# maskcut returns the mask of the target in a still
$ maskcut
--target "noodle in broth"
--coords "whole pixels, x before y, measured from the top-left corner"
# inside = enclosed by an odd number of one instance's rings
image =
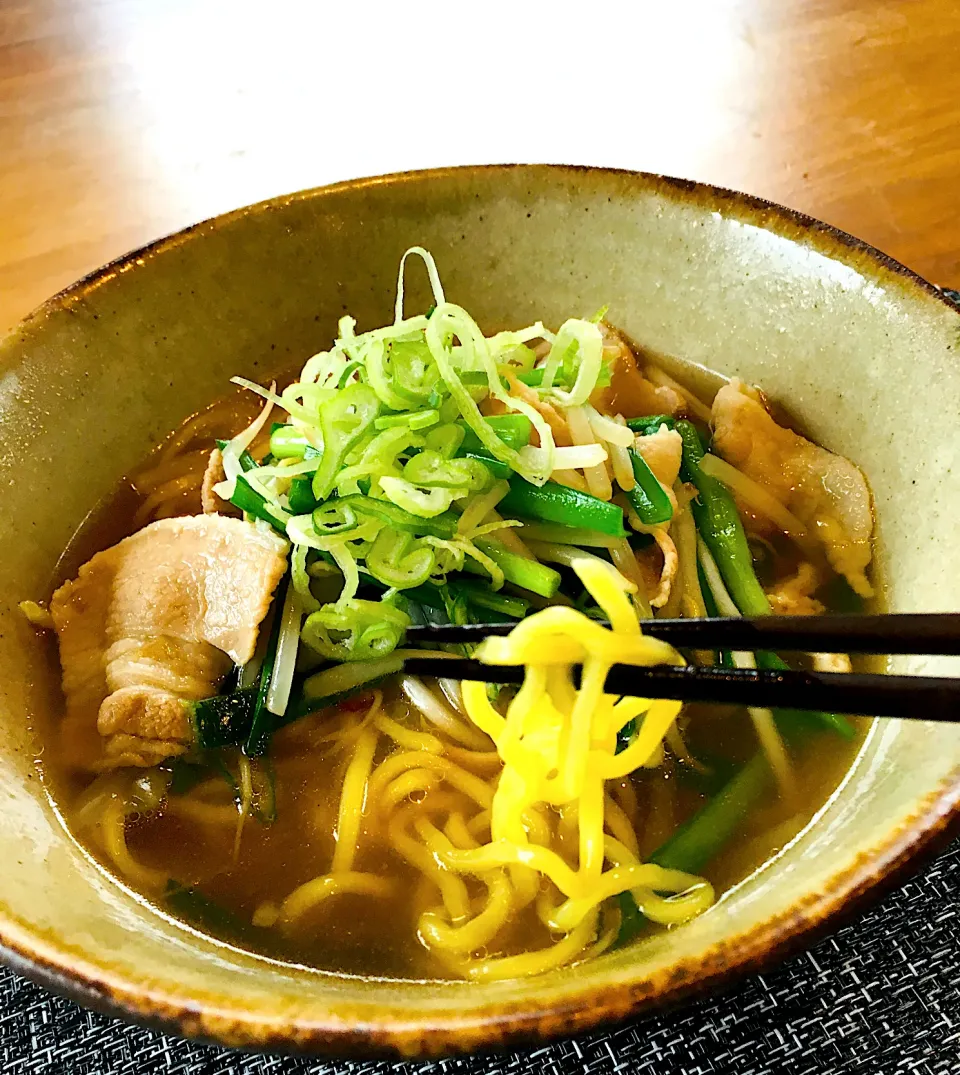
[[[455,504],[466,544],[500,533],[503,547],[527,562],[558,564],[566,582],[554,605],[526,592],[524,603],[549,606],[521,621],[510,636],[485,642],[481,659],[527,666],[524,685],[516,690],[394,676],[349,688],[342,699],[276,728],[263,758],[231,745],[217,750],[179,750],[158,765],[139,767],[80,764],[97,751],[96,728],[50,729],[44,768],[73,828],[111,870],[159,904],[218,937],[268,955],[347,973],[405,977],[461,977],[477,981],[531,975],[594,957],[642,930],[677,926],[707,910],[718,896],[800,831],[850,764],[858,739],[785,741],[770,711],[742,710],[607,696],[602,683],[612,662],[683,662],[681,654],[641,634],[643,615],[703,616],[713,604],[739,612],[693,520],[697,490],[677,476],[662,488],[671,508],[667,525],[632,518],[633,437],[623,420],[651,412],[644,391],[659,403],[677,396],[677,413],[710,414],[710,406],[650,366],[642,384],[625,374],[588,403],[575,401],[577,370],[564,390],[574,402],[550,402],[513,378],[537,429],[548,429],[560,452],[586,449],[553,469],[552,480],[608,503],[621,499],[641,544],[592,532],[587,544],[564,544],[550,520],[504,530],[507,481]],[[261,462],[276,443],[263,402],[246,393],[225,398],[183,424],[77,538],[63,565],[68,579],[89,555],[153,522],[209,512],[211,449],[250,430],[244,450]],[[758,570],[771,601],[792,599],[789,588],[812,560],[818,584],[796,598],[813,605],[839,576],[812,550],[807,527],[766,488],[721,459],[704,467],[742,497]],[[735,773],[756,762],[758,743],[766,777],[731,846],[692,869],[677,869],[663,849]],[[350,565],[297,545],[291,562],[300,593],[318,609],[342,595]],[[252,474],[265,490],[310,471],[306,460],[271,460]],[[269,630],[264,624],[256,657],[239,671],[239,687],[256,684]],[[302,372],[298,392],[279,395],[295,418],[310,398]],[[317,665],[301,644],[287,692]],[[352,667],[344,663],[319,673],[345,685]],[[274,618],[311,611],[290,597]],[[652,440],[640,446],[653,475],[659,464]],[[609,630],[583,614],[589,607],[607,617]],[[217,495],[237,480],[221,474]],[[606,443],[605,462],[589,451]]]

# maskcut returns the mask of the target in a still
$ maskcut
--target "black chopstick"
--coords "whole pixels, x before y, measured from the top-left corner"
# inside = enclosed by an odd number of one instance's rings
[[[857,715],[898,717],[960,724],[960,679],[918,676],[742,669],[696,666],[656,666],[644,668],[615,664],[608,675],[605,689],[611,694],[764,707],[829,711]],[[516,666],[494,666],[463,658],[413,657],[404,661],[404,670],[407,674],[506,684],[522,683],[524,668]]]
[[[643,632],[680,648],[749,651],[768,649],[826,653],[960,655],[960,613],[909,614],[882,615],[769,616],[754,618],[653,619],[642,621]],[[505,635],[517,624],[510,623],[411,626],[405,634],[409,643],[449,644],[478,643],[485,637]]]

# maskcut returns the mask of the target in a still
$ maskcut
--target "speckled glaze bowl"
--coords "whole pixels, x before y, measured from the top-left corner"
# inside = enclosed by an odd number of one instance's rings
[[[960,314],[935,289],[876,251],[818,222],[741,194],[648,175],[584,169],[517,166],[445,170],[359,181],[276,199],[202,224],[118,260],[50,300],[0,344],[0,942],[13,967],[94,1007],[232,1045],[367,1054],[435,1055],[572,1032],[708,989],[800,943],[934,841],[960,807],[960,729],[915,722],[878,722],[843,786],[799,839],[696,922],[582,966],[529,981],[488,984],[358,980],[281,965],[231,949],[166,918],[105,875],[67,835],[38,778],[32,726],[41,712],[58,705],[58,685],[48,652],[17,612],[17,601],[47,595],[56,558],[86,513],[172,426],[225,390],[230,374],[263,377],[326,346],[347,309],[366,327],[390,318],[398,256],[417,243],[435,253],[449,297],[466,305],[485,327],[561,319],[609,304],[611,320],[645,346],[760,383],[804,421],[814,437],[863,466],[875,491],[884,600],[891,611],[960,609],[960,360]],[[949,661],[898,659],[899,670],[948,672]]]

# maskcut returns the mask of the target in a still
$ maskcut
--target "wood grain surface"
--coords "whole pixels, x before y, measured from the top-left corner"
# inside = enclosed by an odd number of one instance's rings
[[[821,217],[870,241],[937,283],[960,284],[960,5],[954,0],[698,0],[622,4],[596,0],[560,17],[560,5],[491,0],[484,4],[329,2],[313,0],[0,0],[0,330],[10,325],[48,295],[113,256],[204,217],[278,193],[361,175],[436,165],[519,160],[603,164],[688,176],[766,196]]]

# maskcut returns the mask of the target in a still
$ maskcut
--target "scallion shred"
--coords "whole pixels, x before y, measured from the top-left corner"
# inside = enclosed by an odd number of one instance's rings
[[[547,484],[555,471],[601,466],[608,455],[602,441],[557,448],[549,416],[552,408],[583,407],[606,374],[598,319],[569,318],[555,335],[540,322],[486,337],[466,308],[447,300],[433,256],[422,247],[411,247],[400,261],[394,323],[360,332],[349,313],[340,318],[335,344],[307,360],[297,380],[279,392],[238,376],[233,381],[266,400],[254,423],[222,447],[226,478],[216,491],[242,508],[247,515],[284,533],[291,543],[289,584],[278,618],[277,648],[263,707],[279,719],[287,708],[299,643],[330,660],[351,661],[385,657],[399,643],[407,622],[403,594],[458,581],[492,610],[521,615],[525,599],[496,594],[505,583],[549,598],[558,584],[557,572],[518,552],[525,547],[509,534],[520,524],[503,511],[506,479],[550,499],[558,487]],[[433,302],[422,314],[405,314],[405,269],[411,256],[424,262]],[[289,416],[271,427],[269,465],[257,465],[248,451],[276,406]],[[598,420],[598,431],[615,444],[631,433]],[[600,504],[599,510],[618,515],[614,504]],[[464,573],[486,579],[466,584]],[[325,564],[324,582],[314,567]],[[612,519],[606,529],[621,530]]]

